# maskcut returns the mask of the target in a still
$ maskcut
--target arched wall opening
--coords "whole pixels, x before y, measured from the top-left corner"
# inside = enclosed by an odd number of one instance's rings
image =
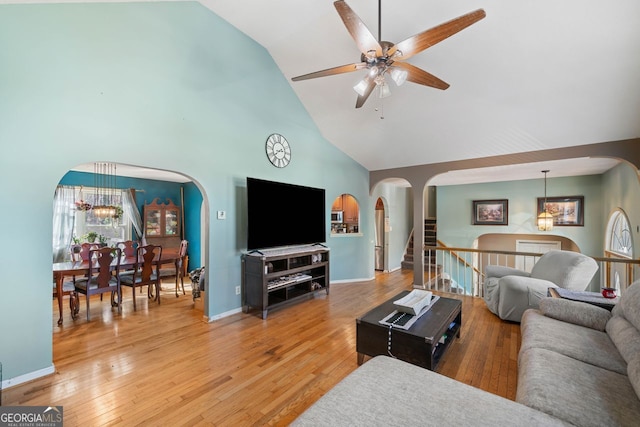
[[[385,179],[372,188],[371,195],[373,213],[375,221],[379,224],[374,227],[374,235],[377,228],[383,230],[380,236],[383,240],[375,239],[372,257],[376,257],[376,246],[382,245],[383,250],[377,249],[378,253],[383,252],[383,260],[381,268],[374,268],[379,271],[389,272],[404,268],[411,268],[406,262],[408,251],[412,251],[413,247],[408,246],[413,228],[414,206],[413,201],[414,197],[412,188],[408,181],[401,179]],[[385,208],[384,210],[376,209],[376,206]],[[383,215],[376,212],[384,212]]]
[[[133,189],[132,193],[136,193],[135,202],[136,207],[144,223],[144,206],[155,200],[159,200],[163,203],[171,202],[180,208],[180,220],[179,233],[176,237],[179,246],[179,241],[183,239],[189,241],[188,256],[188,264],[184,266],[186,271],[203,266],[207,258],[209,237],[208,212],[208,199],[204,190],[200,184],[187,175],[180,172],[155,169],[146,166],[115,163],[116,167],[115,178],[113,188],[124,190]],[[72,166],[66,174],[60,178],[58,185],[78,189],[96,186],[96,181],[91,164],[87,164]],[[203,315],[207,318],[208,308],[208,301],[203,301],[202,307]],[[140,239],[136,232],[132,230],[130,236],[135,240]],[[63,312],[64,322],[69,321],[68,313]],[[188,275],[183,279],[190,284]],[[83,236],[73,235],[78,240]],[[184,295],[185,298],[191,298],[191,295]],[[81,196],[78,191],[74,197]],[[109,239],[115,241],[117,237]],[[205,283],[209,282],[205,276]]]

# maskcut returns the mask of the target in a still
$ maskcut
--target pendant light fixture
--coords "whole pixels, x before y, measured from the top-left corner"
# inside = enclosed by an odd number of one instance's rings
[[[553,218],[552,214],[548,212],[547,205],[547,174],[550,170],[543,170],[542,173],[544,173],[544,198],[543,211],[537,218],[538,231],[551,231],[553,228]]]
[[[116,198],[117,191],[116,188],[116,164],[112,163],[98,162],[94,164],[94,175],[95,191],[94,198],[93,215],[101,219],[108,218],[112,218],[117,215]]]

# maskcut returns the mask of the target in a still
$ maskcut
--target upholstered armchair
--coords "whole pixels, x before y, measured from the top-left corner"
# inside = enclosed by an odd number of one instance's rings
[[[486,278],[484,284],[484,299],[490,311],[494,313],[504,320],[519,322],[525,310],[529,308],[537,308],[541,298],[547,296],[548,287],[559,287],[572,290],[583,291],[587,288],[598,268],[596,261],[592,258],[576,252],[555,250],[545,253],[535,264],[530,273],[510,267],[489,265],[485,268]]]

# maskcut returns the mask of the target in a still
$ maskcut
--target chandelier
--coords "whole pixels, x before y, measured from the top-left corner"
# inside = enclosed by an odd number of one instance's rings
[[[93,211],[93,216],[100,218],[112,218],[116,216],[118,211],[116,204],[118,190],[116,188],[116,163],[96,162],[94,165],[94,185],[95,189]]]
[[[544,197],[543,212],[538,215],[537,219],[538,231],[551,231],[553,228],[553,218],[552,214],[548,212],[547,203],[547,174],[550,170],[543,170],[542,173],[544,173]]]

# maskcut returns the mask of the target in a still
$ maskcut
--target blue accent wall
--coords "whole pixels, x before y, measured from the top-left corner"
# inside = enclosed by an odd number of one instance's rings
[[[152,202],[158,197],[160,202],[165,203],[169,200],[178,206],[182,206],[181,197],[181,187],[184,194],[184,207],[185,223],[184,238],[189,241],[188,253],[189,259],[189,270],[202,266],[201,257],[201,220],[200,215],[202,203],[202,195],[193,183],[180,183],[157,180],[117,176],[115,188],[136,190],[136,203],[140,216],[144,219],[144,205]],[[85,172],[69,171],[60,180],[60,185],[91,187],[95,186],[94,174]]]

